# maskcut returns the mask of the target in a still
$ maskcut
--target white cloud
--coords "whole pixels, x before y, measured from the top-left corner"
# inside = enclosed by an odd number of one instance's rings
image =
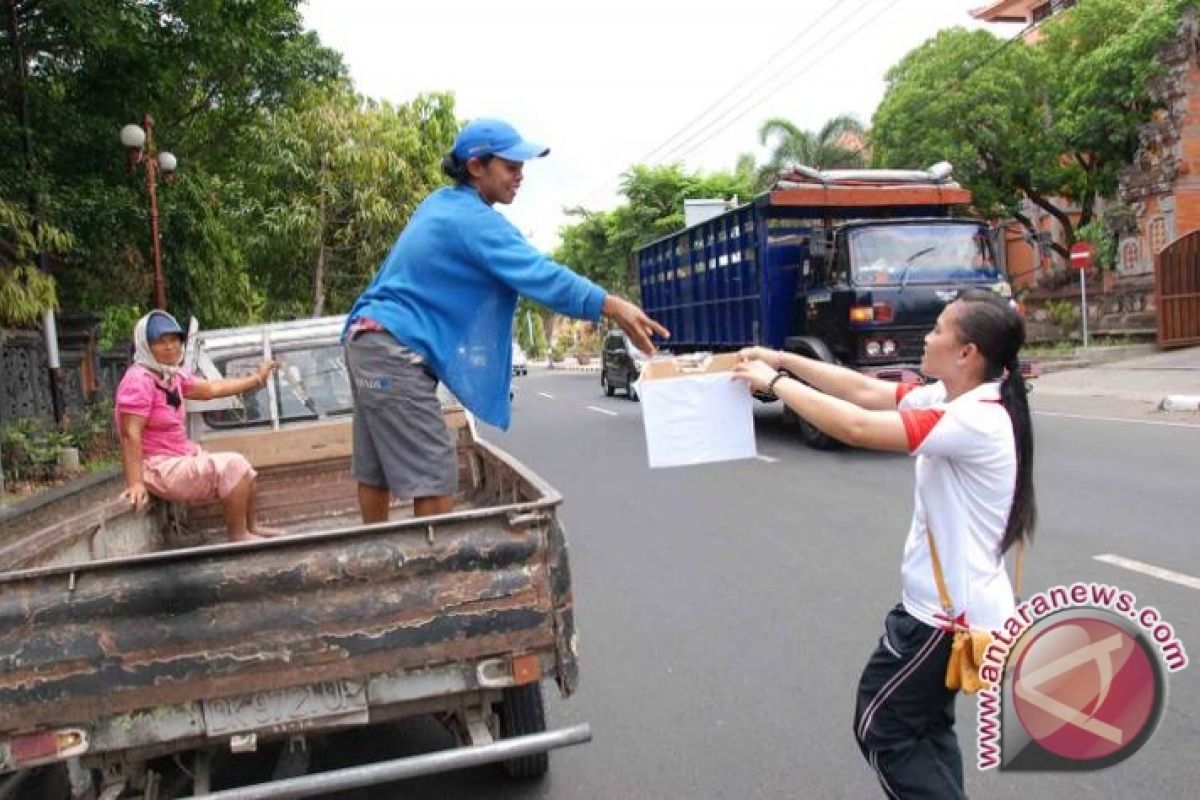
[[[503,210],[536,245],[548,250],[557,244],[563,206],[608,208],[620,200],[615,192],[620,172],[654,152],[655,160],[680,161],[692,169],[730,169],[741,152],[761,154],[756,131],[765,119],[779,115],[812,130],[836,114],[853,113],[867,123],[882,95],[886,69],[943,27],[980,25],[967,13],[983,0],[741,0],[735,3],[712,0],[512,0],[504,4],[465,0],[450,4],[416,0],[310,0],[302,8],[307,26],[343,55],[358,92],[380,99],[404,103],[423,91],[452,91],[459,117],[498,116],[511,121],[526,137],[552,147],[550,157],[527,165],[525,182],[515,203]],[[732,89],[733,93],[711,114],[693,123],[695,117]],[[992,26],[1000,36],[1012,36],[1015,26]],[[674,133],[687,126],[671,147],[660,148]]]

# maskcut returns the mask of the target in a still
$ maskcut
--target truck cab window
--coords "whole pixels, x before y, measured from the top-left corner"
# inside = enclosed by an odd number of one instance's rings
[[[994,281],[1000,278],[985,229],[977,224],[920,224],[863,226],[847,232],[849,264],[852,279],[856,285],[882,285],[953,281]]]

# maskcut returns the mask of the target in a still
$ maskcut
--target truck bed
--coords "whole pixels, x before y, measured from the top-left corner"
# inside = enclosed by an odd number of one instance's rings
[[[312,462],[302,446],[279,448],[290,455],[262,467],[258,478],[264,519],[288,527],[289,536],[250,543],[225,543],[217,504],[187,508],[160,505],[148,514],[134,515],[119,498],[119,475],[91,487],[90,502],[21,529],[10,519],[0,537],[0,550],[11,560],[0,575],[0,746],[4,737],[50,727],[79,726],[89,732],[90,753],[136,748],[169,752],[248,729],[267,734],[381,720],[424,707],[437,711],[438,699],[458,692],[514,685],[513,659],[536,660],[536,675],[554,676],[564,696],[573,692],[577,675],[572,601],[565,540],[556,515],[561,496],[524,466],[459,425],[461,500],[454,513],[413,520],[410,505],[397,506],[389,523],[358,525],[347,455],[325,446],[325,457]],[[292,691],[305,712],[255,727],[254,703],[266,693]]]

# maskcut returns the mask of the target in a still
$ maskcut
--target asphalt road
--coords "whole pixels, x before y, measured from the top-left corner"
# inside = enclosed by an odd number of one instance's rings
[[[338,798],[563,798],[571,800],[638,798],[847,798],[882,796],[850,735],[853,690],[862,664],[877,639],[883,614],[898,597],[900,552],[911,507],[912,465],[908,457],[847,450],[825,453],[808,450],[782,427],[778,404],[756,409],[760,459],[653,472],[647,468],[639,404],[602,395],[595,373],[535,372],[518,380],[513,425],[509,433],[482,431],[563,492],[581,640],[581,689],[567,702],[548,695],[551,726],[590,722],[595,741],[552,755],[550,773],[539,782],[512,782],[492,766],[344,794]],[[1200,428],[1041,415],[1036,418],[1036,480],[1041,506],[1040,533],[1025,566],[1026,595],[1059,584],[1093,580],[1134,592],[1140,606],[1155,605],[1195,658],[1200,656],[1200,590],[1099,561],[1094,556],[1112,554],[1200,577]],[[970,795],[975,798],[1195,797],[1200,778],[1194,743],[1200,740],[1200,665],[1171,676],[1168,707],[1157,733],[1134,758],[1101,772],[1051,775],[980,772],[974,768],[974,699],[960,699],[958,713]],[[433,722],[421,720],[369,734],[348,734],[316,752],[314,770],[450,746],[450,738]]]

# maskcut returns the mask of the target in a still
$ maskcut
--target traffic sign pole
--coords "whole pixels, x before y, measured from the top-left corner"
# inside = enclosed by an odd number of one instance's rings
[[[1086,269],[1080,269],[1079,273],[1080,277],[1081,299],[1082,336],[1083,346],[1086,350],[1089,346],[1088,318],[1086,294]]]
[[[1080,278],[1081,302],[1082,340],[1084,349],[1089,348],[1088,321],[1088,316],[1086,296],[1086,271],[1091,266],[1093,257],[1091,246],[1086,242],[1077,242],[1070,247],[1070,263],[1079,270]]]

